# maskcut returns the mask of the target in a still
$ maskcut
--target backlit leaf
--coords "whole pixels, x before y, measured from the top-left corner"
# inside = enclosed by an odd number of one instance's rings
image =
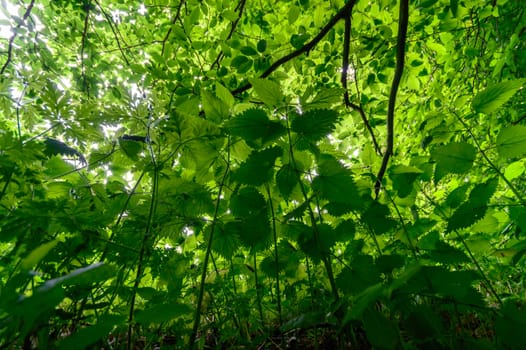
[[[497,138],[497,150],[502,158],[511,158],[520,157],[526,154],[526,125],[514,125],[501,130]]]
[[[336,123],[340,120],[340,116],[336,111],[327,109],[317,109],[315,110],[310,110],[300,115],[295,115],[292,121],[291,126],[292,130],[310,141],[315,142],[320,140],[332,132],[336,128]]]
[[[472,106],[475,111],[479,113],[484,113],[488,114],[494,112],[508,101],[523,85],[526,81],[526,79],[517,79],[503,82],[490,86],[476,95],[472,102]]]
[[[436,162],[435,179],[437,182],[449,173],[461,174],[466,172],[471,169],[477,152],[475,147],[465,142],[452,142],[443,146],[438,146],[431,151],[431,156]]]
[[[282,155],[282,148],[275,146],[274,147],[268,148],[261,151],[255,151],[250,154],[248,159],[240,165],[238,169],[234,172],[233,176],[235,180],[241,183],[254,186],[258,186],[272,179],[274,172],[274,166],[276,159]]]
[[[266,79],[254,78],[250,78],[249,81],[256,92],[259,98],[267,105],[271,107],[277,106],[281,104],[284,98],[280,88],[279,84],[273,81]]]

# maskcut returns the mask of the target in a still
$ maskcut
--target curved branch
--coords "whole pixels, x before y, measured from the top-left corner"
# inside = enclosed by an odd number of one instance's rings
[[[14,29],[12,35],[9,39],[8,46],[7,57],[6,61],[2,67],[0,71],[0,75],[4,74],[5,71],[12,59],[12,55],[13,43],[17,35],[17,30],[23,25],[26,20],[30,15],[33,7],[35,3],[35,0],[31,0],[31,2],[28,6],[22,18],[22,19]]]
[[[184,4],[186,0],[181,0],[177,9],[177,10],[176,14],[172,20],[171,24],[172,24],[166,34],[162,41],[162,45],[161,56],[164,56],[165,48],[166,43],[172,31],[173,24],[174,26],[176,22],[180,17],[180,14],[182,7]]]
[[[343,48],[342,70],[341,77],[341,83],[344,90],[344,103],[346,107],[351,108],[358,111],[361,117],[364,124],[371,136],[377,154],[381,155],[382,153],[370,124],[361,105],[358,105],[351,102],[349,96],[347,80],[348,76],[349,61],[351,28],[351,12],[349,9],[349,12],[345,18],[345,26]]]
[[[395,74],[392,83],[388,105],[387,122],[387,133],[386,150],[382,160],[381,168],[378,173],[375,185],[375,194],[377,199],[379,193],[384,175],[390,158],[393,154],[394,134],[394,112],[396,101],[396,97],[401,78],[403,73],[405,60],[405,51],[407,32],[409,13],[409,7],[408,0],[400,0],[397,42],[396,63]]]
[[[345,6],[340,9],[320,31],[313,39],[300,48],[294,51],[289,54],[282,57],[275,62],[266,70],[261,74],[260,78],[264,78],[268,76],[284,64],[298,56],[304,53],[307,53],[319,43],[323,38],[336,24],[340,20],[346,17],[347,13],[351,12],[353,7],[357,0],[350,0]],[[251,88],[253,86],[249,83],[248,83],[230,92],[235,95],[239,94]]]
[[[231,28],[225,40],[229,40],[232,36],[239,22],[242,17],[244,9],[246,2],[246,0],[240,0],[240,1],[237,6],[236,5],[235,11],[239,11],[238,16],[234,22],[232,22]],[[217,67],[224,56],[224,55],[223,51],[220,51],[220,52],[212,64],[211,67],[212,68],[217,65]]]

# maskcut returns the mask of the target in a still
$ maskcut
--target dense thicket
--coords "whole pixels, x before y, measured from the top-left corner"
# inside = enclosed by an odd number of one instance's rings
[[[0,64],[0,346],[8,348],[70,349],[91,348],[241,348],[518,349],[526,343],[525,293],[526,211],[526,111],[524,87],[526,80],[526,3],[519,0],[312,1],[148,0],[33,0],[2,3]]]

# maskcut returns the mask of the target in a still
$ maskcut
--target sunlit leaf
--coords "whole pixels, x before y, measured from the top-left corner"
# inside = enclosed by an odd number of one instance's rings
[[[523,156],[526,152],[526,126],[522,125],[514,125],[501,130],[497,138],[497,148],[499,155],[503,158],[511,158]]]
[[[436,162],[435,179],[437,182],[449,173],[461,174],[470,170],[473,165],[477,152],[475,147],[465,142],[452,142],[446,145],[434,148],[431,152],[431,156]]]
[[[274,173],[274,166],[276,159],[282,155],[282,148],[275,146],[274,147],[268,148],[261,151],[256,151],[252,152],[247,160],[240,165],[238,169],[234,173],[234,177],[238,182],[249,185],[256,186],[262,185],[262,184],[271,180]]]
[[[273,81],[266,79],[253,78],[248,79],[256,92],[258,96],[266,105],[271,106],[278,106],[282,102],[284,97],[281,91],[279,84]]]
[[[477,94],[473,100],[472,105],[473,108],[476,112],[488,114],[494,112],[507,102],[523,85],[526,81],[526,79],[518,79],[503,82],[490,86]]]

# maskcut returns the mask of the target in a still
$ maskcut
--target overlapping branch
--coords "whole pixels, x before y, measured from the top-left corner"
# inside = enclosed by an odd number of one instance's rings
[[[408,0],[400,0],[397,41],[396,64],[394,77],[392,83],[388,105],[387,122],[387,133],[386,150],[383,157],[381,167],[377,175],[375,186],[375,192],[377,199],[381,187],[383,178],[390,158],[393,154],[394,142],[394,112],[396,101],[397,92],[404,69],[405,59],[405,51],[409,13],[409,7]]]

